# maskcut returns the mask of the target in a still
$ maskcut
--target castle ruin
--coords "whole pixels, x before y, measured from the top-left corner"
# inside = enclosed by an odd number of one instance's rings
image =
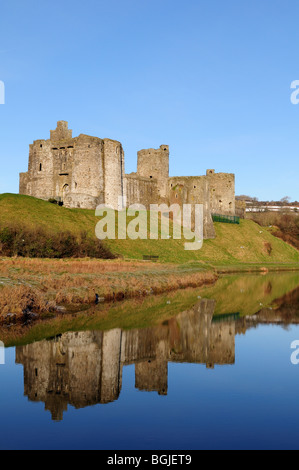
[[[213,238],[215,233],[211,214],[235,215],[235,174],[217,173],[213,170],[208,170],[205,176],[175,177],[169,177],[169,145],[161,145],[159,149],[152,149],[140,150],[137,155],[137,173],[125,174],[124,152],[120,142],[109,139],[102,139],[81,134],[77,137],[73,137],[66,121],[58,121],[56,130],[50,131],[50,140],[36,140],[30,146],[28,172],[20,174],[20,182],[19,193],[46,200],[55,199],[66,207],[75,208],[95,209],[100,203],[118,209],[119,197],[126,202],[127,207],[132,204],[143,204],[148,210],[150,204],[171,203],[186,204],[203,204],[204,214],[204,238]]]

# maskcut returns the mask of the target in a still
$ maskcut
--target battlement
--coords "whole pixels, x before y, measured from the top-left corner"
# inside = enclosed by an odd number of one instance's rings
[[[72,139],[72,130],[68,130],[68,122],[66,121],[58,121],[57,123],[57,127],[55,130],[51,130],[50,133],[50,140],[55,141],[63,140]]]
[[[161,156],[165,156],[167,159],[169,156],[169,146],[167,145],[160,145],[159,149],[150,148],[148,149],[142,149],[138,151],[138,156],[146,155],[147,156],[155,156],[158,154]]]

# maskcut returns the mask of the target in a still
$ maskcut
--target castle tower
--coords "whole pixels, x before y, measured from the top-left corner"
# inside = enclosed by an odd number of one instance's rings
[[[118,209],[118,198],[124,194],[124,153],[120,143],[109,139],[102,139],[82,134],[77,137],[72,138],[72,130],[68,129],[68,121],[58,121],[56,129],[50,131],[50,139],[35,140],[30,146],[28,172],[20,174],[20,193],[46,200],[55,199],[66,207],[77,208],[94,209],[100,204],[105,203],[115,209]]]
[[[208,169],[206,173],[206,177],[209,181],[210,193],[210,208],[212,213],[234,216],[235,214],[235,175],[227,173],[215,173],[216,170]]]
[[[169,145],[161,145],[159,149],[150,149],[140,150],[138,153],[137,169],[137,173],[139,176],[158,180],[157,181],[158,189],[158,194],[160,199],[166,199],[168,194],[169,161]]]

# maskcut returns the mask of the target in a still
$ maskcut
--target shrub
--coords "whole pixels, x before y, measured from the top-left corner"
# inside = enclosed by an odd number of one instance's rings
[[[276,228],[272,234],[279,238],[290,244],[299,250],[299,215],[295,213],[267,212],[262,213],[251,213],[249,217],[260,225],[263,226],[272,226]]]
[[[112,259],[116,257],[105,247],[101,241],[91,238],[83,231],[78,238],[69,232],[60,232],[56,234],[50,234],[44,230],[38,229],[35,231],[25,228],[11,226],[12,227],[0,227],[0,255],[9,257],[14,256],[37,258],[70,258],[89,257],[107,259]]]

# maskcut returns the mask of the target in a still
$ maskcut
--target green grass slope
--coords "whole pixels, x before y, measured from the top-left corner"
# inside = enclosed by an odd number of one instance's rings
[[[205,241],[202,249],[197,251],[184,251],[184,240],[109,240],[105,242],[113,252],[132,259],[142,259],[144,255],[152,255],[159,256],[159,260],[163,262],[184,263],[192,261],[197,261],[217,266],[235,266],[243,264],[250,265],[254,264],[261,265],[291,265],[299,263],[299,251],[274,236],[266,229],[249,220],[242,220],[240,225],[235,225],[215,223],[217,239]],[[98,221],[93,210],[75,209],[67,209],[32,197],[12,194],[1,194],[0,199],[0,227],[8,225],[20,225],[33,229],[39,227],[51,233],[61,231],[69,231],[76,234],[86,231],[91,237],[95,237],[95,228]]]
[[[45,201],[28,196],[11,194],[0,194],[0,226],[4,226],[7,224],[20,225],[34,229],[37,227],[43,228],[50,233],[56,233],[60,231],[70,231],[76,235],[83,231],[87,231],[90,235],[94,236],[94,228],[96,220],[94,211],[81,209],[69,209],[55,205]]]

